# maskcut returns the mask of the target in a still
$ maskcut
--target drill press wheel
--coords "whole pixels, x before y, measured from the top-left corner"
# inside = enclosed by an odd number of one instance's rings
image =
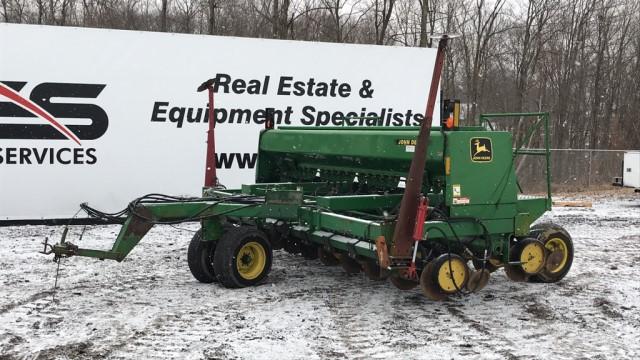
[[[465,287],[469,279],[469,268],[463,258],[455,254],[443,254],[434,260],[434,275],[436,276],[435,280],[441,290],[446,294],[453,294],[459,291]]]
[[[302,255],[305,260],[313,260],[318,259],[318,251],[317,246],[310,244],[301,244],[300,248],[301,252]]]
[[[537,238],[544,246],[548,255],[545,265],[542,271],[531,278],[532,281],[550,283],[560,281],[569,271],[573,262],[574,250],[572,239],[569,233],[561,226],[551,223],[542,223],[533,226],[531,229],[531,235]]]
[[[360,273],[362,269],[360,263],[357,262],[357,261],[350,257],[346,254],[338,254],[337,257],[340,262],[340,264],[344,271],[348,274],[355,274]]]
[[[389,278],[391,283],[397,288],[401,290],[410,290],[415,288],[418,284],[417,282],[403,278],[399,276],[392,276]]]
[[[321,263],[326,266],[336,266],[341,263],[340,262],[332,252],[328,251],[321,247],[318,247],[318,257]]]
[[[469,268],[463,258],[455,254],[442,254],[433,261],[429,263],[422,273],[420,279],[421,288],[426,296],[431,299],[438,301],[446,299],[450,295],[458,292],[465,288],[469,280],[470,274]]]
[[[420,277],[420,285],[424,295],[431,300],[436,301],[441,301],[446,299],[447,295],[441,292],[437,284],[433,279],[435,278],[434,272],[433,261],[424,268]]]
[[[527,281],[531,276],[539,273],[544,269],[547,257],[545,248],[542,242],[532,238],[526,238],[511,246],[510,251],[510,262],[515,264],[505,264],[505,270],[507,277],[513,281],[518,282]]]
[[[477,292],[483,289],[488,284],[490,276],[489,270],[486,269],[478,271],[473,271],[469,278],[469,280],[466,286],[467,291],[472,292]]]
[[[386,278],[384,275],[385,271],[374,261],[370,260],[365,260],[361,262],[362,270],[370,280],[375,281],[380,281]]]

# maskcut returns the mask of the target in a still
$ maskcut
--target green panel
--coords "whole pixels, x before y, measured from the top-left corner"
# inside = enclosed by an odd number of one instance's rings
[[[241,187],[241,192],[245,194],[258,195],[265,195],[266,191],[277,190],[300,190],[307,194],[312,194],[320,189],[328,187],[326,182],[300,182],[296,183],[290,182],[286,182],[284,183],[261,183],[248,185],[244,183]]]
[[[425,223],[424,232],[427,239],[434,240],[446,244],[447,239],[450,247],[456,248],[458,245],[456,235],[460,240],[464,242],[470,238],[478,238],[468,246],[473,250],[479,252],[485,249],[485,242],[481,237],[483,233],[483,228],[478,224],[474,222],[453,222],[449,224],[439,221],[432,221]],[[494,252],[500,252],[504,246],[508,236],[503,236],[513,233],[513,219],[498,219],[492,220],[482,221],[491,237],[491,246]]]
[[[528,196],[520,195],[517,204],[517,209],[519,213],[528,213],[529,222],[530,224],[534,222],[544,214],[551,205],[551,201],[547,197],[542,197]]]
[[[356,239],[333,233],[324,231],[314,231],[310,233],[302,232],[298,232],[298,237],[304,237],[318,244],[325,246],[329,246],[333,248],[347,252],[351,254],[375,259],[377,256],[375,244],[369,241]]]
[[[525,236],[529,234],[530,224],[531,226],[532,221],[531,217],[529,213],[520,213],[518,214],[517,214],[514,220],[515,226],[515,235],[518,236]]]
[[[280,129],[267,131],[262,134],[260,144],[260,151],[287,153],[321,154],[323,156],[346,156],[364,158],[372,158],[384,160],[412,160],[413,151],[407,151],[406,145],[398,145],[399,140],[416,140],[418,130],[405,130],[387,129],[386,131],[362,129],[348,131],[319,129]],[[440,132],[432,131],[431,136],[428,157],[434,162],[442,159],[442,137]]]
[[[452,207],[452,217],[472,217],[480,219],[498,219],[513,218],[517,213],[517,207],[515,203],[506,203],[508,204],[476,205],[457,205]]]
[[[407,174],[416,147],[411,143],[417,138],[417,130],[397,129],[378,130],[368,129],[333,130],[309,128],[305,129],[296,128],[290,129],[269,130],[262,133],[260,139],[256,179],[256,183],[313,180],[318,174],[323,181],[351,181],[357,176],[359,181],[373,187],[385,189],[396,189],[399,179]],[[435,182],[434,177],[442,175],[443,138],[441,132],[432,132],[426,169],[428,182]]]
[[[402,194],[392,194],[382,195],[374,194],[372,195],[352,195],[330,196],[323,196],[315,198],[318,206],[335,211],[342,211],[349,210],[353,211],[358,210],[383,209],[387,209],[395,207],[399,204],[402,198]],[[429,206],[438,206],[442,201],[442,196],[439,194],[428,194],[429,202]]]
[[[302,190],[268,190],[265,194],[265,201],[267,205],[288,205],[301,206],[303,202],[303,194]]]
[[[219,239],[222,235],[224,230],[219,217],[214,217],[212,218],[208,218],[201,221],[201,225],[203,232],[202,241],[215,241]]]
[[[316,200],[318,206],[336,211],[345,210],[362,210],[384,208],[391,208],[396,206],[400,201],[402,197],[402,194],[394,194],[390,195],[363,195],[341,196],[333,196],[317,197]]]
[[[339,214],[306,208],[300,208],[299,212],[301,223],[315,230],[323,230],[361,239],[369,239],[374,241],[379,236],[385,236],[386,239],[390,239],[393,229],[393,225],[371,221]]]
[[[473,211],[463,208],[472,205],[516,204],[517,187],[513,164],[512,145],[512,135],[506,132],[475,131],[477,132],[458,131],[447,133],[447,154],[450,158],[450,175],[446,177],[446,204],[452,206],[451,216],[473,215]],[[472,160],[475,139],[490,139],[490,161],[476,161]],[[511,217],[516,214],[512,212]]]

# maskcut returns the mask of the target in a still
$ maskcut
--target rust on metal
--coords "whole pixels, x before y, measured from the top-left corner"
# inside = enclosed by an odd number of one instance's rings
[[[386,241],[384,236],[378,236],[376,239],[376,251],[378,256],[378,260],[380,267],[385,269],[389,268],[391,263],[388,252]]]
[[[153,226],[154,224],[146,220],[152,218],[152,214],[150,210],[143,206],[136,206],[134,214],[137,216],[132,216],[129,224],[126,229],[125,237],[131,234],[139,238],[143,237]]]
[[[412,234],[416,218],[420,193],[423,181],[426,158],[426,154],[428,147],[435,102],[444,61],[444,57],[447,44],[449,37],[445,35],[439,41],[437,56],[431,83],[425,116],[420,128],[416,144],[415,152],[411,163],[410,170],[405,183],[405,190],[403,195],[393,238],[392,253],[394,257],[409,256],[411,251],[412,239]]]
[[[204,187],[214,187],[218,185],[218,181],[216,171],[216,166],[215,133],[215,129],[214,94],[214,89],[215,77],[202,83],[197,89],[198,93],[207,90],[208,92],[208,120],[207,143],[205,174]]]

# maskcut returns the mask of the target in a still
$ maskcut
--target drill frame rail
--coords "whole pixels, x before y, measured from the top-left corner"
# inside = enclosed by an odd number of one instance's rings
[[[280,249],[312,259],[318,258],[326,265],[340,264],[349,273],[363,271],[373,280],[389,278],[396,287],[407,290],[420,285],[425,295],[434,300],[443,300],[449,295],[478,291],[487,284],[491,272],[503,267],[511,281],[557,282],[570,270],[573,257],[573,244],[570,236],[562,227],[552,224],[531,225],[551,208],[549,130],[548,113],[485,114],[479,118],[490,126],[459,127],[459,102],[455,102],[442,127],[431,127],[434,103],[448,37],[442,35],[424,121],[417,127],[281,127],[275,130],[269,118],[260,135],[255,183],[229,190],[219,187],[215,171],[213,124],[209,127],[206,178],[201,198],[180,198],[154,194],[137,199],[121,212],[109,215],[83,205],[90,215],[122,219],[123,225],[110,250],[85,249],[67,241],[65,231],[60,242],[54,245],[45,242],[44,253],[53,253],[55,258],[77,256],[123,261],[154,225],[198,221],[202,227],[191,240],[187,256],[189,268],[196,279],[202,282],[218,282],[229,288],[257,285],[271,270],[272,249]],[[515,171],[515,162],[518,155],[546,155],[547,196],[523,195]],[[538,117],[522,143],[513,148],[513,137],[508,131],[494,131],[489,118]],[[545,150],[535,151],[523,147],[543,123]],[[213,88],[214,78],[199,86],[198,91],[208,90],[211,115],[213,111]]]
[[[320,196],[306,196],[302,190],[313,191],[318,188],[327,187],[328,182],[316,183],[284,183],[258,184],[246,186],[242,189],[218,191],[214,190],[207,192],[213,200],[184,203],[151,204],[139,205],[123,224],[111,250],[97,250],[80,248],[67,241],[54,245],[52,249],[55,254],[62,257],[81,256],[122,261],[155,224],[182,222],[186,219],[198,219],[211,228],[210,233],[215,236],[217,231],[221,230],[222,217],[259,219],[266,224],[272,219],[284,220],[300,224],[293,230],[299,234],[306,234],[311,242],[345,251],[352,251],[356,255],[373,259],[377,258],[375,240],[381,236],[390,239],[394,228],[394,219],[368,220],[344,214],[340,211],[390,210],[399,204],[401,194],[375,195]],[[458,222],[450,224],[444,221],[427,221],[425,225],[424,237],[441,242],[447,238],[474,236],[483,231],[481,225],[475,222]],[[266,200],[262,203],[250,204],[218,201],[244,190],[250,190],[244,195],[265,195]],[[491,219],[483,222],[488,231],[493,234],[513,231],[513,223],[508,219]],[[521,201],[529,203],[543,213],[548,203],[542,198],[529,198]],[[479,241],[470,245],[479,250],[485,246]],[[494,243],[495,250],[504,246],[499,243]],[[213,237],[204,236],[204,241],[213,241]]]
[[[480,127],[461,127],[454,129],[433,128],[421,192],[426,196],[429,206],[420,241],[415,241],[411,249],[418,257],[398,256],[392,252],[398,210],[405,190],[398,185],[414,157],[405,148],[417,136],[418,128],[321,128],[282,127],[261,132],[255,184],[242,185],[239,189],[203,188],[203,198],[153,202],[133,202],[111,250],[84,249],[64,239],[56,245],[46,245],[57,257],[80,256],[123,261],[154,225],[199,221],[202,231],[191,241],[205,248],[223,246],[228,235],[250,227],[266,237],[273,248],[284,248],[293,253],[317,253],[325,260],[334,257],[344,264],[362,264],[386,274],[399,288],[409,288],[419,281],[427,295],[439,300],[444,292],[460,292],[469,281],[475,282],[474,291],[485,285],[490,271],[504,266],[510,278],[518,280],[532,278],[549,266],[562,266],[561,276],[541,278],[556,280],[563,277],[573,249],[565,230],[555,233],[537,230],[530,225],[552,206],[550,196],[519,196],[514,163],[516,155],[528,151],[520,146],[513,150],[511,134],[505,131],[490,131]],[[448,273],[456,273],[451,262],[459,258],[479,263],[476,277],[464,277],[458,283],[434,290],[425,278],[438,278],[430,264],[452,266]],[[533,260],[522,257],[525,250],[539,254],[538,267],[530,275],[520,269]],[[483,150],[491,153],[491,161],[473,161],[473,151],[484,147],[473,142],[478,139],[487,139]],[[564,254],[554,247],[539,247],[551,240],[541,236],[565,239]],[[222,283],[229,287],[246,286],[253,282],[229,283]],[[480,182],[469,174],[481,174]],[[327,137],[330,133],[332,141],[327,147]]]

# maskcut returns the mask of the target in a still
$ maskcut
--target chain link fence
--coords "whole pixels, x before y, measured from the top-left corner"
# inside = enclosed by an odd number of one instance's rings
[[[614,178],[622,175],[623,161],[625,150],[595,150],[573,149],[551,149],[551,176],[552,190],[556,192],[573,191],[610,187]],[[546,193],[546,165],[544,156],[521,155],[516,162],[516,169],[521,187],[524,193]]]

